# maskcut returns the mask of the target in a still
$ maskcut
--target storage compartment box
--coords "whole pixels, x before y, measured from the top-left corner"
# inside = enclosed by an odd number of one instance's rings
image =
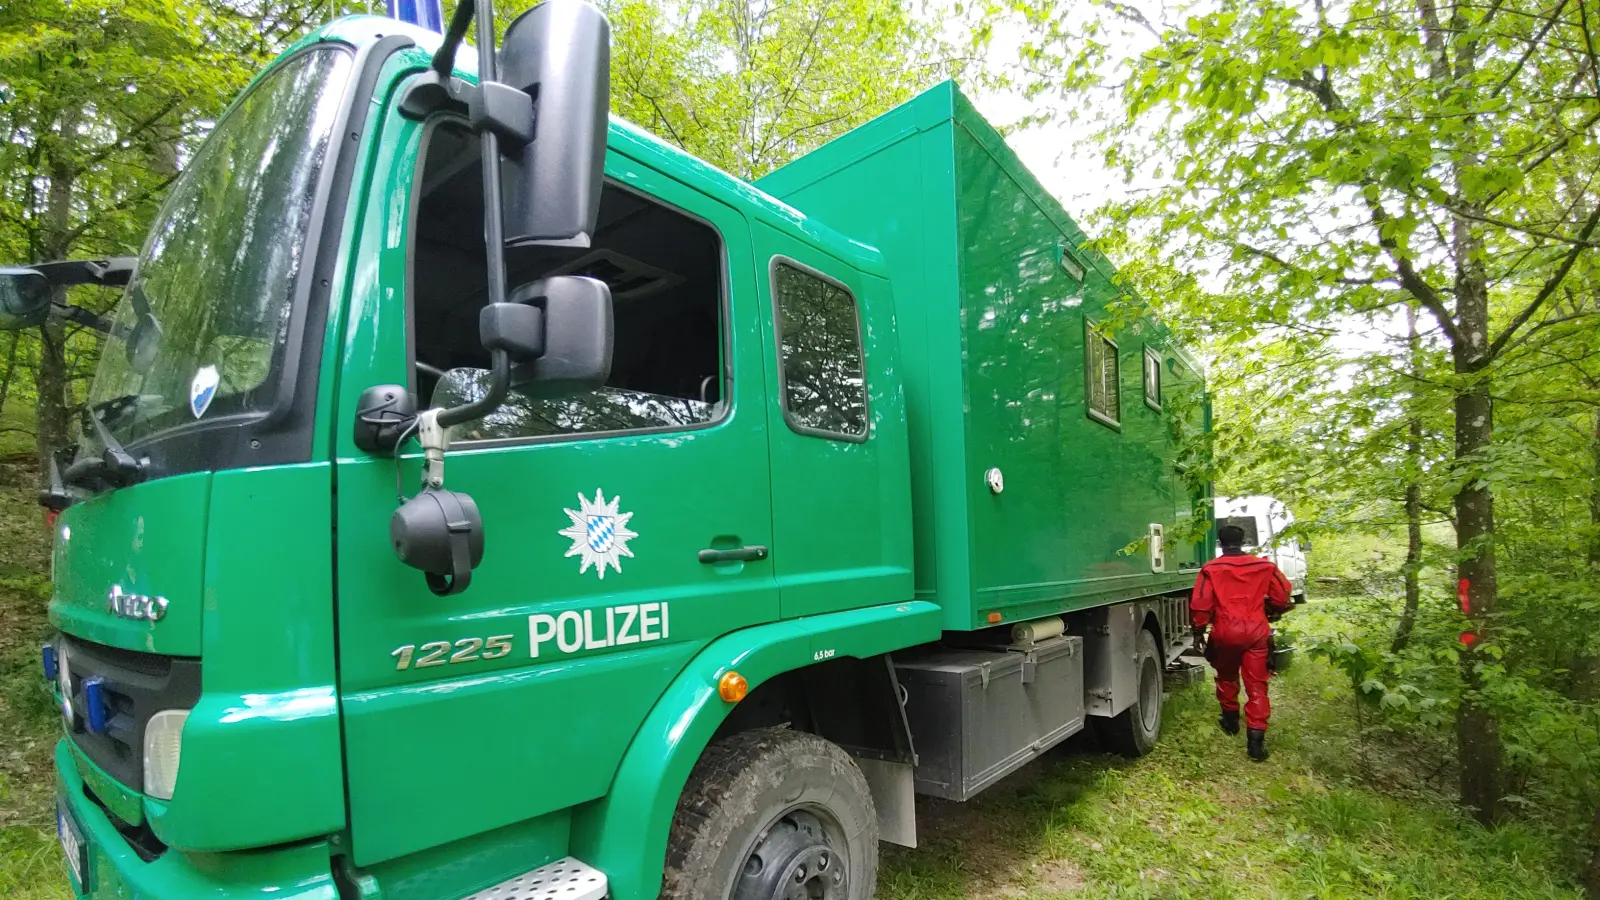
[[[918,760],[914,775],[917,792],[953,800],[966,800],[1084,727],[1083,638],[1063,635],[1040,643],[1029,650],[937,649],[895,661],[897,676],[905,692],[907,716]]]

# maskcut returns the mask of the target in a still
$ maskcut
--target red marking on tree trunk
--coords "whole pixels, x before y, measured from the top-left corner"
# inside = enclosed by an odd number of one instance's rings
[[[1471,615],[1471,604],[1469,592],[1470,592],[1471,583],[1469,579],[1463,578],[1458,581],[1458,597],[1461,610],[1464,615]]]

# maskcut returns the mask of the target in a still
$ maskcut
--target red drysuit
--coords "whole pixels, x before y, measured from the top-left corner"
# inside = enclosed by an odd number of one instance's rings
[[[1190,606],[1192,624],[1197,628],[1212,625],[1210,661],[1215,669],[1217,698],[1223,710],[1238,711],[1239,675],[1242,667],[1248,701],[1244,710],[1247,728],[1265,730],[1270,713],[1267,659],[1270,630],[1266,609],[1268,604],[1276,611],[1287,610],[1291,603],[1289,582],[1272,561],[1233,550],[1225,554],[1204,564],[1192,594]]]

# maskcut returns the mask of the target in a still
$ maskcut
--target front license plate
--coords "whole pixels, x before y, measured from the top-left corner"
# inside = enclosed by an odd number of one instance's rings
[[[80,893],[86,893],[89,887],[86,879],[87,867],[87,845],[82,832],[64,801],[58,799],[57,809],[58,835],[65,856],[75,889]]]

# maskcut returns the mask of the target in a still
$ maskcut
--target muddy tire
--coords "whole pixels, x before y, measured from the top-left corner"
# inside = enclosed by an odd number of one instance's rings
[[[1136,643],[1136,690],[1133,704],[1116,716],[1101,720],[1097,732],[1103,747],[1111,751],[1129,757],[1141,757],[1152,750],[1160,736],[1163,692],[1163,662],[1155,639],[1149,631],[1140,629]]]
[[[876,813],[866,780],[851,757],[837,746],[817,736],[782,727],[738,733],[711,745],[696,764],[673,817],[661,900],[872,900],[876,887],[878,841]]]

